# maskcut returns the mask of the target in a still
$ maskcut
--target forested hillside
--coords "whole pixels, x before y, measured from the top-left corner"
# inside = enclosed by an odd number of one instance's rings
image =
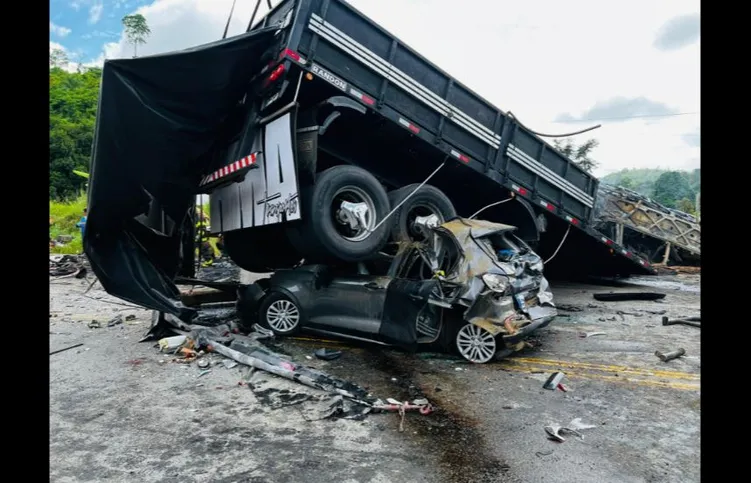
[[[696,212],[696,196],[701,190],[701,176],[700,169],[689,171],[671,171],[660,169],[625,169],[601,178],[602,182],[631,189],[641,194],[649,197],[669,207],[693,214]]]

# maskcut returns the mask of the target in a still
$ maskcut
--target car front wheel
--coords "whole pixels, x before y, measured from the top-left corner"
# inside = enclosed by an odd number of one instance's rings
[[[271,292],[265,298],[259,309],[259,321],[278,335],[287,336],[299,332],[302,324],[302,313],[296,302],[291,299],[285,294],[278,292]]]
[[[483,328],[470,323],[467,323],[458,330],[455,340],[457,349],[462,356],[467,360],[474,363],[486,363],[490,361],[495,357],[498,345],[495,336]]]

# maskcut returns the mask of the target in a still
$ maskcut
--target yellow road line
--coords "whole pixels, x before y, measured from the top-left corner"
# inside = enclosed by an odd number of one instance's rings
[[[700,391],[700,384],[690,384],[679,382],[652,380],[639,379],[617,376],[611,376],[598,374],[576,373],[566,372],[566,377],[577,379],[587,379],[628,384],[633,384],[647,386],[686,390]],[[519,367],[507,367],[505,369],[515,372],[528,373],[532,373],[549,372],[549,368],[544,368],[531,366]]]
[[[533,358],[508,358],[504,362],[524,364],[529,363],[557,367],[566,367],[609,372],[647,376],[692,380],[700,381],[700,375],[681,372],[645,369],[631,368],[627,366],[621,366],[587,363],[554,360]]]

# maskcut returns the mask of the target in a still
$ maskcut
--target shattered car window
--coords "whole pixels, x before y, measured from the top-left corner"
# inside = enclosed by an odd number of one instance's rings
[[[492,235],[483,239],[483,241],[490,250],[500,261],[507,262],[519,255],[523,255],[530,252],[531,248],[523,241],[511,233],[502,233]]]

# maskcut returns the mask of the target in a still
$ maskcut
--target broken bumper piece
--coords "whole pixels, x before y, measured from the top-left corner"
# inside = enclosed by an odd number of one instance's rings
[[[532,322],[518,328],[518,330],[510,334],[502,334],[502,338],[506,343],[513,344],[519,342],[528,336],[533,332],[548,325],[557,315],[557,309],[552,306],[534,306],[526,308],[531,321]]]

